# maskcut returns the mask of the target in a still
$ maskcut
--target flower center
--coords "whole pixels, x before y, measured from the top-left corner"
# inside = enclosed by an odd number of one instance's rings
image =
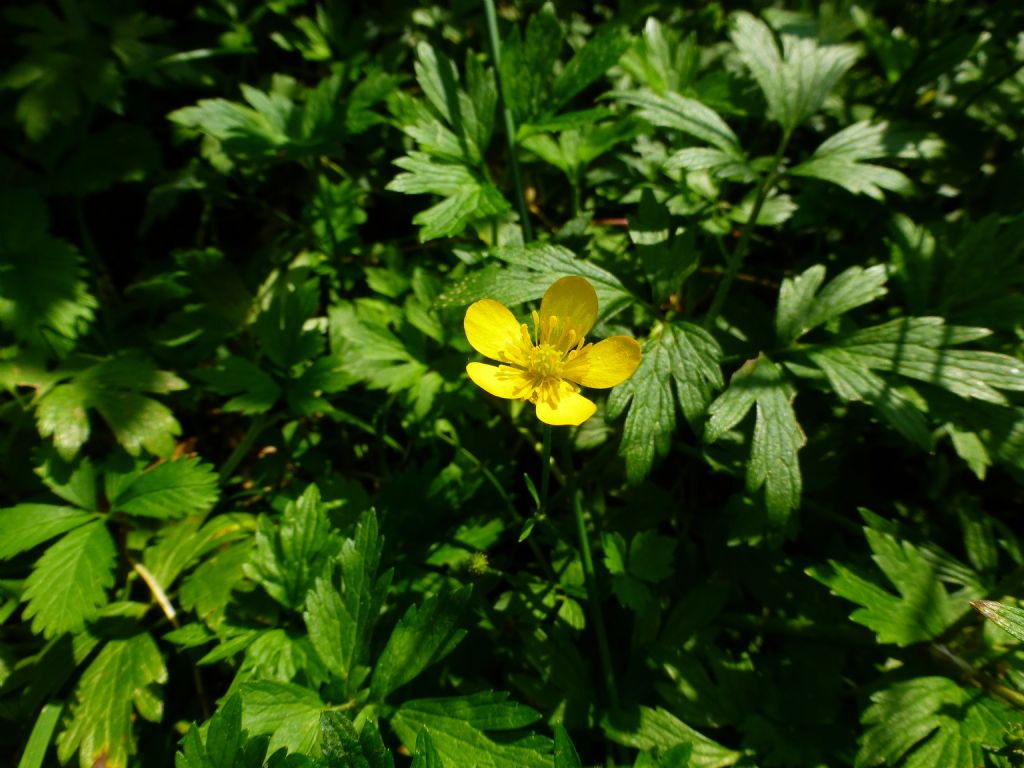
[[[564,351],[549,344],[543,343],[537,346],[530,348],[527,355],[526,370],[533,375],[535,379],[542,380],[550,377],[559,378],[563,362]]]

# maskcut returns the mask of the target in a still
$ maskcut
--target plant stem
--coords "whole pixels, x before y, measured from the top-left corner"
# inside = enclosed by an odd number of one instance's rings
[[[240,462],[248,452],[259,435],[272,422],[263,414],[258,414],[251,422],[242,439],[222,466],[219,472],[220,483],[224,483],[228,481]]]
[[[539,503],[538,516],[544,517],[546,512],[551,470],[552,426],[545,424],[543,430],[542,465],[541,484],[539,492]]]
[[[597,584],[592,555],[582,504],[582,493],[577,489],[573,494],[573,511],[576,524],[592,622],[594,626],[605,684],[609,707],[613,711],[618,710],[619,706],[617,686],[611,660],[611,654]]]
[[[514,118],[505,100],[500,69],[500,44],[494,0],[484,0],[484,8],[487,21],[488,33],[495,69],[495,76],[504,124],[508,148],[509,162],[515,182],[517,202],[521,223],[524,241],[531,242],[533,237],[524,191],[524,187],[516,150],[516,132]]]
[[[704,328],[710,328],[720,313],[733,283],[737,277],[750,247],[751,234],[762,209],[779,176],[779,167],[791,135],[787,130],[783,135],[777,150],[772,160],[771,166],[760,187],[749,217],[742,228],[739,240],[727,262],[726,272],[718,286],[710,307],[703,323]]]

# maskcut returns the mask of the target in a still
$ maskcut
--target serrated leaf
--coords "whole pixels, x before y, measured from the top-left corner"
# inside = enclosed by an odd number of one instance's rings
[[[92,320],[98,303],[88,290],[81,258],[74,246],[49,234],[48,214],[44,203],[37,195],[25,190],[0,194],[0,227],[5,233],[0,239],[0,324],[19,340],[40,351],[68,352]]]
[[[253,331],[261,343],[264,351],[273,363],[286,370],[297,364],[311,359],[321,352],[326,343],[321,329],[308,327],[308,322],[315,314],[320,301],[320,280],[316,277],[311,277],[306,269],[293,269],[281,275],[274,281],[268,302],[253,324]]]
[[[103,521],[97,520],[72,530],[52,546],[40,557],[26,581],[22,599],[28,603],[24,613],[26,620],[31,618],[33,631],[40,632],[49,638],[67,632],[79,632],[84,626],[86,621],[96,616],[107,600],[106,592],[114,583],[113,570],[116,564],[116,550],[114,542]]]
[[[724,768],[735,764],[741,758],[741,753],[729,749],[715,742],[689,726],[661,707],[656,709],[641,706],[627,719],[629,724],[618,725],[615,716],[606,717],[601,724],[605,733],[612,741],[642,750],[668,751],[683,745],[691,747],[689,762],[683,764],[695,768]]]
[[[913,399],[861,365],[857,359],[841,350],[828,349],[810,354],[810,358],[824,372],[837,396],[846,401],[863,401],[878,411],[880,415],[909,440],[926,450],[930,450],[933,440],[927,420]]]
[[[867,120],[848,126],[824,141],[810,158],[789,170],[792,175],[816,178],[836,184],[854,194],[865,194],[879,201],[884,199],[883,190],[909,195],[915,188],[909,178],[899,171],[865,161],[890,157],[897,154],[898,147],[886,147],[886,139],[891,135],[888,124],[884,122],[873,124]]]
[[[745,164],[745,156],[737,136],[723,119],[712,109],[699,101],[673,93],[659,94],[646,89],[634,91],[618,91],[611,95],[619,101],[637,107],[639,116],[656,126],[678,130],[713,146],[736,163]]]
[[[0,530],[3,534],[0,538],[0,559],[7,559],[80,526],[94,518],[93,514],[70,507],[45,504],[21,504],[0,510]]]
[[[175,375],[159,369],[147,358],[131,351],[100,360],[88,360],[86,365],[65,372],[62,378],[70,377],[70,381],[57,385],[43,395],[37,404],[36,419],[40,434],[44,437],[54,436],[54,444],[62,458],[71,459],[90,436],[90,427],[87,408],[95,408],[105,420],[122,446],[132,455],[137,455],[144,449],[156,455],[165,455],[173,449],[175,435],[180,434],[180,426],[168,407],[141,393],[165,393],[186,388],[187,384]]]
[[[695,428],[701,423],[715,391],[724,384],[719,363],[722,353],[717,341],[703,329],[683,321],[665,325],[645,342],[640,366],[634,375],[623,384],[613,389],[608,399],[607,416],[614,419],[629,407],[624,426],[619,452],[626,460],[627,476],[631,482],[638,482],[650,472],[655,456],[666,453],[676,426],[676,399],[687,421]]]
[[[824,265],[815,265],[793,278],[786,278],[781,285],[776,313],[776,337],[782,345],[790,344],[814,328],[824,324],[855,308],[869,303],[886,294],[887,269],[883,264],[866,268],[855,266],[847,269],[821,288],[825,275]]]
[[[795,391],[778,366],[763,355],[744,364],[732,377],[729,387],[709,408],[705,439],[710,444],[739,423],[756,403],[756,419],[747,474],[747,487],[750,492],[765,487],[765,502],[770,521],[776,527],[783,527],[793,511],[799,507],[802,484],[798,452],[806,444],[806,438],[797,420],[792,404]]]
[[[233,395],[221,407],[225,412],[238,412],[249,415],[264,413],[270,409],[281,395],[281,389],[268,374],[248,360],[235,356],[230,356],[219,363],[216,367],[201,371],[199,375],[206,383],[210,391],[223,395]]]
[[[631,574],[644,581],[651,583],[656,583],[669,577],[673,572],[673,562],[677,542],[650,529],[639,533],[634,536],[630,544],[628,569]]]
[[[962,688],[947,677],[919,677],[894,684],[873,694],[871,706],[864,712],[862,719],[865,729],[855,761],[856,768],[884,765],[899,765],[903,768],[931,768],[938,766],[953,768],[975,768],[986,763],[985,754],[1000,749],[1007,724],[1020,720],[1009,707],[979,690]]]
[[[344,542],[337,560],[340,571],[340,587],[334,588],[332,578],[318,578],[313,589],[307,595],[303,616],[311,642],[329,671],[345,682],[348,692],[354,692],[368,672],[370,637],[391,581],[391,571],[377,577],[383,542],[379,532],[376,516],[370,511],[363,516],[353,538]]]
[[[293,753],[311,754],[319,738],[321,713],[326,708],[315,691],[290,683],[265,681],[245,683],[238,688],[243,704],[242,726],[253,735],[271,735],[268,750],[269,755],[282,747]]]
[[[988,351],[952,349],[948,347],[989,336],[990,330],[947,325],[941,317],[920,318],[899,318],[880,325],[852,332],[834,340],[827,347],[842,350],[864,368],[895,374],[927,383],[947,390],[961,397],[981,400],[1001,405],[1007,404],[1007,399],[999,390],[1024,392],[1024,363],[1012,357]]]
[[[432,194],[444,197],[443,201],[415,215],[412,222],[420,226],[419,238],[421,242],[442,237],[451,237],[462,233],[470,224],[501,215],[511,210],[511,206],[499,190],[480,173],[467,165],[438,158],[422,152],[412,151],[407,156],[395,160],[395,165],[405,170],[388,183],[386,189],[410,194]]]
[[[414,679],[427,667],[448,655],[463,639],[466,632],[457,626],[471,592],[468,586],[449,594],[434,595],[425,599],[420,607],[411,606],[397,624],[376,662],[371,683],[371,695],[382,700],[393,691]]]
[[[163,705],[156,686],[167,681],[167,671],[156,643],[147,632],[128,637],[109,641],[84,672],[76,690],[76,703],[72,705],[70,721],[58,740],[58,756],[65,764],[78,750],[82,766],[103,765],[109,768],[126,768],[129,760],[135,752],[135,739],[133,735],[134,711],[141,717],[152,722],[159,722],[162,717]]]
[[[1020,641],[1024,642],[1024,610],[1019,608],[994,601],[983,600],[972,602],[971,606],[985,617]]]
[[[785,34],[781,35],[783,46],[781,54],[771,29],[763,22],[747,12],[739,12],[733,17],[730,35],[742,59],[758,83],[767,101],[769,117],[778,122],[787,134],[809,117],[820,110],[827,96],[860,55],[856,47],[846,45],[821,45],[813,39]]]
[[[364,300],[353,303],[337,303],[329,312],[329,324],[332,350],[339,360],[342,373],[348,377],[363,382],[372,389],[381,389],[392,393],[416,388],[428,373],[427,365],[410,351],[403,339],[399,338],[377,314],[372,300]]]
[[[447,288],[436,302],[439,307],[465,306],[481,298],[491,298],[509,306],[541,298],[554,281],[566,275],[581,275],[593,284],[598,297],[600,319],[606,320],[632,303],[635,299],[615,275],[585,259],[579,259],[567,248],[549,243],[531,243],[524,245],[511,245],[497,248],[494,255],[507,266],[503,268],[491,263]]]
[[[868,527],[864,530],[876,564],[896,588],[898,597],[846,565],[830,560],[828,565],[811,568],[806,572],[813,578],[824,584],[835,594],[861,606],[850,615],[851,620],[864,625],[876,633],[879,642],[902,646],[935,638],[956,619],[956,612],[931,563],[917,547],[906,541],[898,541],[894,535]]]
[[[631,41],[623,28],[617,25],[606,25],[585,43],[566,64],[553,83],[547,109],[553,112],[558,110],[617,63],[622,54],[629,48]]]
[[[444,768],[444,764],[433,743],[428,730],[424,728],[420,732],[416,740],[414,756],[412,761],[411,768]]]
[[[407,748],[414,746],[421,732],[428,731],[439,756],[447,766],[472,765],[493,768],[551,768],[551,741],[535,734],[519,730],[536,722],[541,716],[532,709],[507,701],[507,694],[491,692],[464,697],[406,701],[395,713],[390,724]],[[500,732],[493,740],[487,733]]]
[[[245,566],[245,574],[263,586],[269,595],[286,608],[297,610],[303,606],[307,592],[325,571],[335,544],[330,534],[330,526],[316,486],[310,485],[298,500],[288,502],[279,523],[275,524],[267,515],[259,519],[252,558]]]
[[[138,475],[126,485],[121,487],[118,494],[110,499],[111,509],[129,515],[162,519],[168,519],[206,514],[216,503],[218,495],[217,476],[212,466],[204,463],[197,457],[160,463]]]
[[[581,768],[582,764],[571,739],[565,728],[561,725],[554,726],[554,768]]]

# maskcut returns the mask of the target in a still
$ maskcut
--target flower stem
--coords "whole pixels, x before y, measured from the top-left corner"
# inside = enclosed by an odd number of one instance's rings
[[[513,116],[505,100],[500,71],[500,44],[494,0],[484,0],[484,7],[487,21],[488,33],[495,69],[495,74],[508,148],[509,161],[516,188],[516,194],[524,241],[531,242],[533,237],[524,191],[524,186],[516,150],[516,130]]]
[[[249,451],[256,439],[263,430],[273,422],[264,414],[259,414],[253,418],[247,430],[240,441],[219,471],[219,478],[222,483],[227,483],[238,465]]]
[[[609,707],[613,712],[619,709],[617,685],[612,665],[610,649],[597,584],[593,561],[582,504],[582,493],[578,490],[573,493],[573,511],[580,543],[580,549],[592,622],[595,632],[598,645],[598,650],[604,678]]]
[[[552,427],[545,423],[543,430],[542,464],[541,483],[539,493],[538,517],[545,517],[549,490],[551,463]]]
[[[718,286],[703,324],[704,328],[710,328],[720,313],[733,283],[736,279],[746,256],[749,251],[752,232],[763,207],[779,176],[779,167],[791,135],[787,130],[783,135],[768,172],[761,184],[749,217],[742,228],[738,242],[727,262],[725,274]]]

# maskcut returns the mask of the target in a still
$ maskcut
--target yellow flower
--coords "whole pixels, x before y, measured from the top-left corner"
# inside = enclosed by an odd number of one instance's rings
[[[610,388],[623,382],[635,372],[641,360],[641,348],[635,339],[625,336],[614,336],[594,344],[585,344],[585,337],[597,319],[598,299],[593,286],[583,277],[569,276],[557,280],[544,295],[539,312],[532,312],[534,331],[532,337],[526,324],[520,324],[510,310],[496,300],[486,299],[475,302],[467,309],[464,325],[468,342],[481,354],[503,364],[498,366],[475,362],[467,365],[467,372],[472,381],[489,393],[502,398],[528,400],[536,405],[537,416],[542,422],[553,425],[579,425],[593,415],[597,406],[579,393],[580,385],[592,388]]]

